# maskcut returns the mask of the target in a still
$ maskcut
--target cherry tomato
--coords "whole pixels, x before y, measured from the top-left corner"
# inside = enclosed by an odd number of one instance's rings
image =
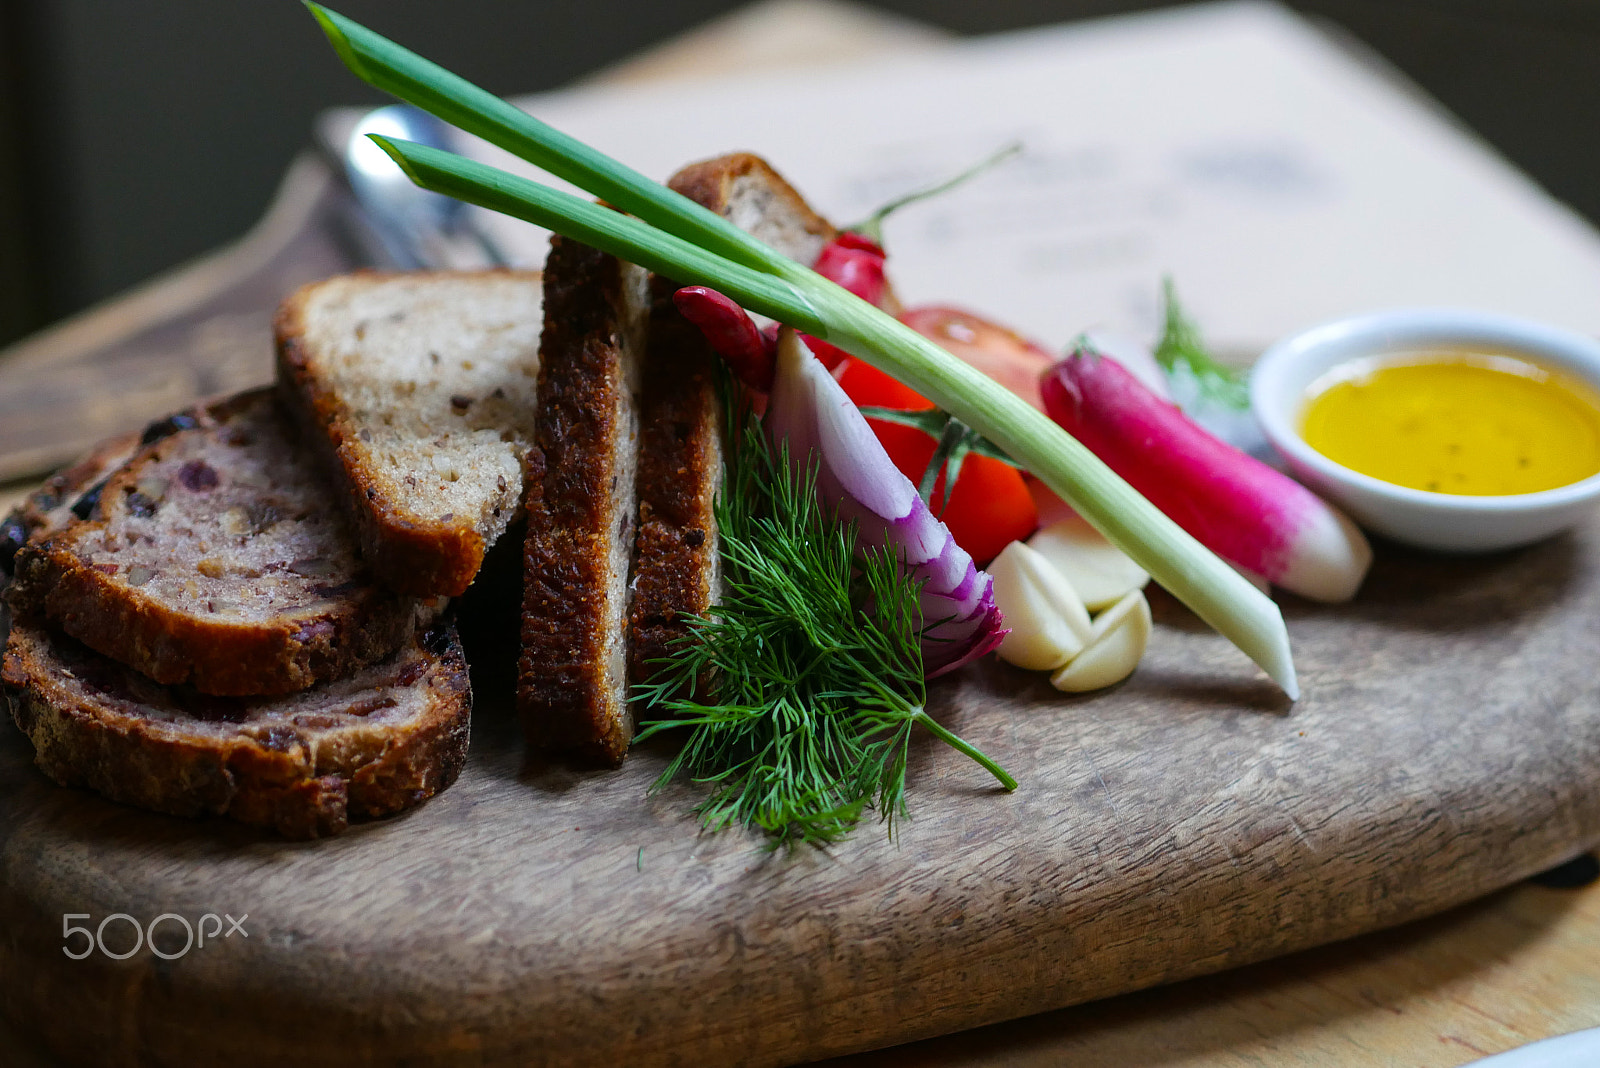
[[[981,564],[987,562],[1010,542],[1028,537],[1038,526],[1035,504],[1020,472],[1004,462],[968,452],[955,485],[946,503],[942,473],[933,493],[934,510],[950,530],[957,543]],[[842,388],[858,406],[874,406],[909,411],[933,408],[932,403],[895,379],[860,360],[850,359],[834,372]],[[871,419],[867,420],[897,468],[914,483],[919,483],[937,446],[932,437],[918,429]]]
[[[942,475],[933,495],[936,513],[945,523],[956,542],[981,564],[987,563],[1012,541],[1026,539],[1038,528],[1038,521],[1034,503],[1019,471],[1004,462],[969,452],[963,462],[953,491],[947,505],[943,498],[944,479]]]
[[[1038,344],[1005,327],[974,314],[945,306],[926,306],[906,310],[899,316],[902,322],[1043,411],[1039,385],[1040,376],[1056,362],[1056,358]]]

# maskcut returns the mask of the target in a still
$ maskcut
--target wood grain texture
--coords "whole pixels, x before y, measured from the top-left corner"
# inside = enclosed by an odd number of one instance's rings
[[[759,955],[751,920],[722,920],[724,903],[735,903],[728,872],[749,868],[745,897],[760,892],[761,860],[743,844],[696,841],[681,817],[684,794],[645,804],[639,799],[648,753],[609,794],[625,804],[644,847],[643,872],[634,848],[617,845],[630,825],[618,815],[588,820],[596,779],[536,771],[521,777],[508,695],[480,680],[475,746],[464,781],[413,815],[337,842],[299,848],[216,827],[142,815],[53,787],[27,767],[26,742],[0,723],[0,1060],[14,1068],[57,1068],[66,1062],[19,1046],[49,1031],[60,1049],[94,1047],[91,1064],[160,1063],[144,1051],[164,1050],[169,1063],[204,1063],[204,1053],[172,1060],[184,1039],[239,1026],[240,1064],[269,1060],[296,1037],[325,1042],[351,1004],[371,1005],[390,990],[372,1017],[354,1022],[346,1063],[372,1062],[379,1035],[382,1049],[417,1054],[416,1062],[492,1063],[505,1049],[484,1028],[488,1007],[449,1016],[461,1003],[514,995],[517,976],[538,973],[537,948],[558,931],[534,932],[515,945],[505,940],[519,928],[554,928],[550,912],[526,907],[531,873],[551,880],[542,893],[573,911],[587,895],[644,903],[664,924],[687,915],[706,928],[715,954]],[[1233,754],[1223,768],[1205,769],[1215,746],[1194,753],[1193,783],[1174,793],[1192,809],[1168,817],[1191,835],[1210,835],[1206,859],[1224,880],[1241,878],[1219,849],[1238,847],[1237,796],[1220,789],[1234,775],[1289,751],[1301,780],[1330,776],[1331,746],[1376,754],[1377,782],[1407,799],[1385,816],[1385,792],[1348,787],[1348,809],[1308,835],[1316,850],[1287,855],[1297,871],[1329,889],[1326,931],[1363,882],[1352,872],[1381,861],[1417,814],[1436,825],[1445,813],[1428,792],[1454,803],[1489,782],[1492,825],[1482,805],[1468,806],[1469,825],[1482,828],[1450,855],[1466,858],[1485,833],[1510,842],[1454,880],[1483,886],[1512,879],[1567,833],[1594,836],[1594,685],[1566,674],[1487,710],[1470,697],[1473,687],[1452,682],[1434,699],[1427,688],[1459,661],[1476,671],[1473,649],[1489,651],[1489,674],[1496,657],[1533,668],[1555,645],[1594,657],[1594,600],[1539,602],[1515,589],[1516,565],[1493,560],[1471,566],[1473,577],[1513,567],[1499,593],[1449,593],[1440,574],[1423,584],[1438,597],[1396,613],[1392,643],[1382,622],[1399,592],[1364,600],[1350,639],[1367,647],[1350,662],[1376,671],[1404,670],[1411,662],[1429,667],[1391,717],[1430,725],[1392,726],[1370,711],[1357,723],[1341,712],[1340,698],[1380,699],[1408,688],[1373,675],[1348,684],[1340,679],[1337,616],[1324,625],[1292,609],[1291,626],[1302,661],[1315,654],[1318,673],[1306,702],[1281,722],[1271,712],[1228,711],[1227,694],[1267,701],[1266,692],[1243,684],[1248,668],[1213,643],[1188,662],[1189,634],[1163,631],[1147,670],[1165,672],[1184,700],[1151,720],[1147,732],[1171,726],[1172,745],[1186,745],[1207,723],[1235,738]],[[1600,944],[1600,886],[1572,896],[1527,886],[1399,929],[1205,978],[850,1059],[860,1065],[1242,1068],[1257,1065],[1450,1068],[1512,1044],[1600,1023],[1593,946]],[[974,740],[1002,742],[1014,771],[1029,740],[1044,736],[1065,772],[1059,783],[1025,782],[1030,793],[1049,787],[1054,803],[1034,807],[1051,819],[1050,832],[1030,837],[1032,854],[1061,848],[1057,823],[1070,821],[1107,847],[1114,862],[1131,866],[1107,806],[1154,825],[1120,795],[1101,790],[1088,763],[1127,765],[1138,760],[1124,745],[1094,732],[1093,722],[1148,717],[1126,702],[1149,701],[1155,679],[1142,676],[1113,695],[1048,706],[1048,724],[1085,720],[1069,734],[1032,731],[1009,711],[987,723]],[[867,48],[922,44],[891,27],[883,33],[844,32],[836,6],[774,0],[731,17],[716,39],[675,42],[627,75],[688,77],[712,69],[814,63],[864,42]],[[119,966],[100,958],[75,966],[60,955],[60,912],[93,909],[96,921],[118,906],[149,920],[160,910],[260,908],[251,914],[249,943],[237,937],[208,948],[222,954],[207,964],[198,953],[161,969],[145,952]],[[125,337],[149,337],[152,358],[164,337],[159,324],[211,299],[191,292],[204,267],[177,286],[163,284],[14,350],[6,380],[37,364],[74,364],[91,399],[119,378],[78,364],[119,350]],[[952,839],[934,830],[964,811],[978,836],[997,817],[982,806],[1023,804],[988,794],[982,777],[950,754],[921,748],[912,800],[918,814],[888,871],[871,832],[830,860],[811,861],[847,871],[870,853],[874,870],[903,883],[917,856],[932,853]],[[1416,754],[1384,750],[1387,738],[1440,736],[1450,753],[1441,785],[1409,768]],[[1572,721],[1571,753],[1550,737],[1514,756],[1496,750],[1499,737],[1516,734],[1520,707],[1534,711],[1522,728],[1534,738]],[[440,977],[447,1006],[428,1006],[416,977],[443,958],[468,962],[454,983]],[[900,1019],[916,1010],[921,988],[880,1000],[875,1034],[911,1030]],[[456,895],[450,888],[476,874],[477,859],[504,843],[508,854],[497,880]],[[259,367],[268,367],[264,324],[275,294],[243,310],[256,318],[227,334],[259,342]],[[1013,890],[1011,870],[1002,855],[959,892]],[[369,953],[405,941],[434,949],[395,970]],[[630,1011],[607,1017],[592,1059],[640,1023]],[[840,907],[837,897],[820,897],[795,913],[797,926],[812,929]],[[1591,576],[1591,534],[1558,567]],[[558,861],[581,850],[580,839],[602,852],[567,873]],[[499,818],[464,837],[458,865],[452,837],[480,815]],[[1180,915],[1147,911],[1154,929],[1194,924]],[[48,401],[70,384],[52,374],[38,379]],[[1451,640],[1434,647],[1408,632],[1437,627]],[[343,933],[335,916],[363,919],[365,934]],[[805,33],[786,22],[773,34],[773,11],[793,12]],[[1491,612],[1458,619],[1452,606],[1489,605]],[[1359,819],[1385,830],[1372,842],[1361,842]],[[324,992],[353,975],[352,994],[325,998]],[[1528,628],[1576,627],[1568,640]],[[1102,963],[1115,958],[1117,939],[1098,951]],[[805,975],[836,971],[832,955]],[[1376,725],[1371,743],[1359,741],[1369,720]],[[32,1008],[66,989],[45,1013]],[[210,975],[228,982],[207,995]],[[293,981],[309,976],[310,987],[297,993]],[[1510,784],[1491,774],[1498,759]],[[1565,771],[1578,767],[1586,780],[1572,781]],[[1155,861],[1183,870],[1181,857]],[[1289,804],[1287,785],[1270,796]],[[1171,769],[1171,753],[1150,766]]]
[[[617,773],[524,769],[503,678],[511,651],[470,645],[480,690],[473,752],[458,784],[413,814],[307,848],[120,808],[43,782],[13,731],[0,740],[0,785],[11,811],[0,832],[0,1012],[68,1064],[102,1063],[99,1050],[122,1050],[127,1064],[382,1064],[782,1064],[908,1041],[1229,968],[1435,913],[1544,869],[1600,839],[1600,682],[1591,668],[1600,645],[1600,523],[1526,551],[1455,561],[1385,546],[1363,596],[1341,609],[1285,605],[1307,696],[1290,711],[1227,644],[1159,595],[1157,636],[1139,673],[1116,691],[1064,699],[1037,677],[988,662],[935,689],[935,713],[1014,772],[1023,787],[1007,797],[953,753],[922,743],[913,756],[913,816],[895,845],[870,826],[832,853],[765,854],[745,835],[699,836],[684,812],[696,794],[684,787],[644,796],[665,754],[648,748]],[[253,934],[165,963],[143,951],[123,962],[64,959],[61,915],[248,911]]]
[[[1600,1026],[1600,979],[1592,960],[1600,941],[1600,883],[1578,892],[1525,885],[1414,924],[1208,977],[918,1043],[828,1061],[827,1068],[1189,1068],[1452,1068],[1544,1038]]]

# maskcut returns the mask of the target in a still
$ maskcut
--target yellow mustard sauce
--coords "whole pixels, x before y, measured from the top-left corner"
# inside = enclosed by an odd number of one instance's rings
[[[1302,436],[1314,449],[1347,468],[1398,485],[1433,492],[1466,495],[1506,495],[1536,492],[1567,485],[1600,473],[1600,399],[1586,386],[1530,362],[1505,355],[1439,351],[1358,360],[1338,368],[1311,386],[1302,419]]]

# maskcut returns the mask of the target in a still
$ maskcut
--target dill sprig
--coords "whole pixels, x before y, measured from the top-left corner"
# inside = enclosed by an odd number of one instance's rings
[[[792,472],[786,449],[774,455],[754,419],[734,412],[725,484],[716,505],[723,564],[723,590],[714,616],[694,619],[663,668],[639,693],[649,711],[638,741],[670,729],[687,729],[688,737],[652,789],[684,775],[712,791],[696,810],[708,831],[743,825],[764,830],[771,846],[833,843],[851,832],[868,806],[877,808],[893,836],[896,820],[905,816],[907,759],[914,728],[919,725],[980,763],[1010,790],[1017,784],[991,760],[927,715],[917,586],[888,552],[857,553],[855,528],[838,522],[817,500],[814,469]]]
[[[1212,402],[1226,409],[1244,410],[1249,408],[1249,391],[1242,372],[1217,361],[1204,343],[1197,324],[1187,314],[1178,301],[1174,284],[1170,275],[1163,278],[1163,334],[1154,351],[1155,360],[1170,377],[1185,375],[1191,379],[1199,400]]]

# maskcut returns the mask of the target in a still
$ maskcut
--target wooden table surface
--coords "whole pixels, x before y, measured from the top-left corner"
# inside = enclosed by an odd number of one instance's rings
[[[836,1062],[855,1065],[1141,1065],[1168,1068],[1230,1068],[1247,1065],[1361,1066],[1380,1065],[1453,1066],[1530,1041],[1600,1024],[1600,884],[1565,890],[1526,885],[1406,927],[1210,977]],[[199,268],[182,271],[0,355],[0,389],[50,365],[87,375],[128,337],[216,304],[230,290],[267,275],[275,286],[297,277],[295,248],[308,248],[299,265],[333,263],[326,241],[304,244],[305,230],[325,222],[317,205],[330,194],[324,177],[308,171],[290,179],[272,217],[248,239]],[[927,47],[937,36],[924,28],[836,4],[783,0],[748,11],[618,68],[615,77],[660,79],[735,69],[755,55],[765,64],[802,62],[879,50]],[[1,1059],[20,1068],[46,1068],[0,1035]],[[27,490],[26,482],[0,486],[0,507]],[[248,361],[237,374],[253,374]]]

